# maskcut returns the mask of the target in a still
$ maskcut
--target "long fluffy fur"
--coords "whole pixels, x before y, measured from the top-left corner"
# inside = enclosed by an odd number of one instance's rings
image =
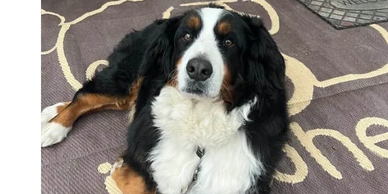
[[[124,97],[130,94],[131,85],[140,77],[142,81],[137,94],[134,118],[128,129],[128,148],[123,156],[124,164],[143,178],[148,190],[156,190],[161,193],[168,194],[179,193],[187,188],[189,194],[216,193],[229,193],[262,194],[270,192],[270,182],[276,166],[282,155],[282,149],[287,139],[288,121],[284,83],[285,73],[285,65],[284,60],[277,46],[260,19],[229,12],[225,14],[225,19],[238,33],[236,41],[239,45],[229,50],[225,47],[219,48],[224,57],[228,78],[223,83],[221,93],[225,90],[229,93],[220,94],[226,98],[187,98],[175,87],[177,80],[177,68],[185,50],[191,46],[185,43],[184,50],[176,38],[187,16],[198,14],[198,11],[189,11],[182,15],[170,19],[158,20],[141,30],[130,33],[120,42],[108,59],[110,65],[85,84],[77,93],[74,99],[87,93],[97,93],[117,97]],[[206,152],[203,158],[199,159],[195,154],[197,146],[205,148]],[[199,165],[201,170],[196,181],[191,183],[194,172]],[[221,7],[210,5],[211,8],[223,9]]]

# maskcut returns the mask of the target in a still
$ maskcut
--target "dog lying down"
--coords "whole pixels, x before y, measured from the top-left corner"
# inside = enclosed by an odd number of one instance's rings
[[[287,140],[288,120],[284,83],[285,75],[285,62],[274,41],[260,19],[235,13],[211,4],[209,6],[189,11],[181,15],[168,19],[158,20],[139,31],[131,32],[121,41],[108,58],[110,66],[95,75],[93,79],[84,83],[82,88],[76,92],[72,102],[55,104],[42,110],[42,147],[50,146],[60,142],[66,137],[76,119],[86,112],[106,110],[130,110],[132,123],[128,127],[128,148],[112,169],[112,176],[123,194],[149,194],[153,193],[170,194],[263,194],[270,193],[270,184],[275,167],[282,156],[282,148]]]

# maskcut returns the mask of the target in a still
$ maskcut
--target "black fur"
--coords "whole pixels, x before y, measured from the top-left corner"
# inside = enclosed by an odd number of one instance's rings
[[[250,140],[252,147],[256,153],[261,159],[266,169],[266,174],[258,178],[256,188],[261,192],[255,191],[251,193],[269,193],[270,189],[269,185],[276,166],[282,155],[282,149],[285,143],[288,139],[288,117],[286,99],[286,95],[284,86],[285,74],[285,62],[276,44],[263,24],[261,20],[245,16],[243,18],[251,30],[250,39],[251,45],[248,53],[246,53],[247,67],[246,83],[253,93],[258,94],[259,98],[259,106],[251,112],[249,118],[253,121],[246,124],[246,130],[247,136]]]
[[[274,41],[260,19],[243,16],[233,13],[223,19],[229,20],[237,32],[235,37],[237,46],[229,50],[221,48],[226,56],[233,56],[225,59],[232,74],[232,83],[234,87],[235,99],[233,103],[228,105],[228,111],[241,106],[257,96],[259,103],[253,109],[249,117],[253,121],[246,123],[244,129],[247,135],[249,143],[257,157],[260,157],[264,165],[266,173],[257,178],[257,182],[247,194],[270,193],[270,182],[276,166],[282,155],[282,149],[287,139],[288,125],[288,120],[285,91],[284,87],[285,69],[284,60]],[[124,163],[128,164],[143,177],[149,189],[157,188],[150,172],[150,162],[146,160],[151,150],[158,142],[160,136],[157,129],[153,125],[153,120],[151,114],[151,104],[154,98],[173,76],[173,72],[177,61],[181,56],[184,48],[176,37],[184,33],[177,31],[186,15],[195,14],[194,12],[188,12],[180,16],[165,20],[158,20],[140,31],[130,33],[123,39],[108,58],[109,67],[97,74],[94,79],[86,83],[76,96],[86,93],[97,93],[120,97],[128,95],[130,86],[139,75],[144,78],[138,95],[134,120],[128,130],[128,148],[124,156]],[[211,7],[222,7],[211,5]]]

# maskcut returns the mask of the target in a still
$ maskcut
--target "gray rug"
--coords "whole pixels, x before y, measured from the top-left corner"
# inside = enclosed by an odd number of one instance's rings
[[[277,43],[286,60],[288,99],[291,124],[291,140],[284,151],[288,154],[281,163],[272,184],[273,194],[386,194],[388,190],[388,62],[388,23],[377,24],[366,27],[338,31],[328,25],[295,0],[224,0],[217,3],[237,11],[260,16],[264,21]],[[105,60],[116,44],[132,29],[140,30],[157,18],[174,16],[204,3],[198,0],[92,0],[42,0],[41,21],[41,109],[59,102],[70,101],[83,82],[108,65]],[[83,116],[74,125],[72,130],[62,143],[41,150],[41,194],[120,194],[109,173],[109,169],[126,147],[126,128],[128,119],[126,111],[107,111]]]

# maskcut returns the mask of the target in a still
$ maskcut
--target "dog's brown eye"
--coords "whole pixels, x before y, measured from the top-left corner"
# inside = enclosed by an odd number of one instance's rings
[[[231,40],[227,39],[228,40],[224,40],[226,41],[224,42],[226,46],[232,46],[233,44],[233,42]]]
[[[192,38],[190,34],[188,33],[186,34],[185,34],[183,38],[185,39],[183,40],[190,41],[191,41]]]

